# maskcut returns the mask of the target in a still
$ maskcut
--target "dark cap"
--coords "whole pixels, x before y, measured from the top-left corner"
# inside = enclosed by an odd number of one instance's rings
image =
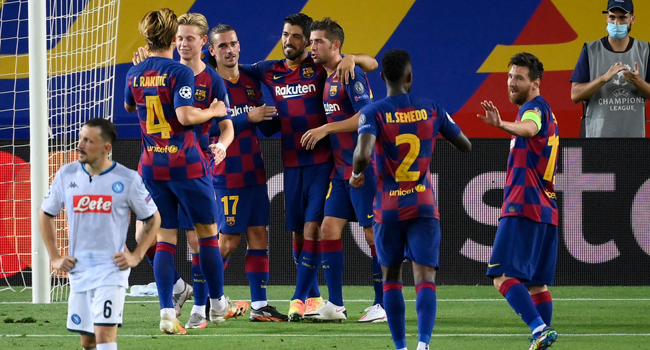
[[[603,14],[606,14],[613,9],[618,8],[622,10],[627,13],[632,13],[634,12],[634,8],[633,1],[631,0],[608,0],[607,11],[603,11]]]

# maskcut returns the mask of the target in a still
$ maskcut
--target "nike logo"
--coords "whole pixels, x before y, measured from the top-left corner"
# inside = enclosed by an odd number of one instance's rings
[[[345,308],[338,308],[336,309],[335,310],[336,313],[342,312],[346,310]]]
[[[371,218],[375,215],[374,214],[372,215],[367,215],[367,218]]]
[[[282,76],[279,76],[273,75],[273,79],[276,80],[282,78]]]
[[[497,264],[488,264],[488,267],[493,267],[498,266],[501,264],[499,263]]]

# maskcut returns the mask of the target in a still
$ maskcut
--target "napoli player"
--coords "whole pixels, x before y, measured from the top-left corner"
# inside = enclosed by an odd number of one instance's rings
[[[79,160],[62,167],[56,174],[47,196],[43,201],[39,215],[40,230],[53,268],[69,273],[71,287],[68,305],[67,330],[80,333],[81,344],[84,349],[117,350],[117,327],[122,323],[126,289],[131,266],[135,267],[143,258],[149,244],[155,241],[160,225],[160,215],[138,173],[108,159],[117,135],[116,125],[105,119],[89,119],[80,130],[78,146]],[[68,254],[61,256],[56,245],[55,217],[65,207],[70,230]],[[131,211],[146,222],[142,241],[132,254],[125,246]]]
[[[444,109],[432,101],[409,96],[413,75],[409,53],[403,50],[390,50],[382,58],[382,79],[386,82],[387,97],[360,110],[358,143],[354,153],[353,172],[349,182],[355,188],[361,188],[364,184],[365,176],[364,171],[370,163],[370,158],[375,145],[377,184],[374,206],[375,222],[373,226],[378,259],[383,271],[384,304],[391,333],[397,349],[406,349],[405,310],[401,278],[401,268],[404,258],[408,257],[412,262],[417,295],[416,305],[419,339],[417,350],[428,349],[436,313],[436,293],[435,278],[438,262],[440,239],[439,213],[430,181],[430,162],[438,132],[460,150],[466,152],[471,150],[470,142]]]
[[[383,294],[381,276],[381,268],[377,262],[372,229],[373,215],[373,205],[376,179],[373,166],[369,166],[365,171],[367,185],[358,190],[351,187],[348,182],[352,172],[352,158],[357,139],[358,111],[372,102],[370,88],[365,74],[361,68],[354,67],[354,77],[350,79],[348,84],[344,84],[334,72],[342,59],[341,52],[344,40],[344,31],[338,23],[328,17],[312,23],[311,30],[311,56],[315,62],[323,65],[328,74],[323,95],[323,101],[328,123],[318,128],[307,131],[303,136],[301,142],[307,149],[312,149],[319,140],[329,134],[334,160],[334,166],[325,205],[324,218],[321,228],[321,248],[323,259],[323,267],[328,286],[329,298],[328,303],[311,313],[305,313],[304,318],[323,321],[342,321],[348,318],[343,302],[342,286],[343,282],[344,259],[341,233],[348,220],[357,220],[363,228],[366,239],[371,249],[373,280],[375,292],[375,302],[358,322],[373,323],[386,321],[386,314],[382,306]]]
[[[318,289],[317,274],[320,263],[318,244],[320,227],[324,214],[324,202],[333,165],[329,140],[317,143],[314,149],[308,150],[300,144],[301,137],[307,130],[321,126],[327,122],[322,103],[323,90],[327,74],[322,65],[316,64],[308,54],[311,20],[310,16],[300,13],[286,16],[282,36],[283,51],[286,59],[274,61],[265,61],[252,65],[241,65],[241,71],[264,83],[271,90],[279,116],[272,121],[281,133],[282,150],[283,154],[285,207],[287,229],[293,232],[294,259],[298,269],[296,289],[290,305],[289,316],[291,321],[300,321],[304,312],[311,312],[322,306],[323,302]],[[355,62],[370,70],[376,68],[376,62],[372,57],[348,55],[340,64],[337,72],[344,78],[348,75],[340,72],[349,72],[354,66]]]
[[[245,267],[250,286],[252,306],[250,317],[251,322],[280,322],[287,321],[287,316],[278,312],[275,307],[268,304],[266,292],[269,279],[268,238],[267,228],[270,218],[270,208],[266,182],[266,176],[257,134],[259,124],[263,127],[265,123],[257,124],[275,115],[277,109],[261,104],[260,83],[239,70],[238,62],[240,46],[237,34],[233,28],[223,23],[211,29],[208,37],[210,53],[216,63],[216,70],[226,84],[232,108],[233,121],[236,125],[237,133],[234,141],[228,149],[228,154],[224,161],[215,167],[213,182],[218,202],[218,213],[217,220],[220,233],[219,242],[225,263],[238,246],[242,235],[246,235],[247,245]],[[218,142],[222,136],[217,136],[213,141]]]
[[[191,125],[200,124],[214,117],[223,117],[227,115],[227,108],[224,103],[215,99],[207,109],[200,110],[194,107],[194,75],[192,69],[172,60],[178,24],[176,16],[169,8],[147,13],[140,22],[139,28],[152,52],[150,57],[128,71],[125,90],[125,108],[129,113],[137,110],[142,130],[143,152],[139,166],[139,171],[161,212],[161,227],[154,262],[154,274],[157,284],[161,307],[160,329],[164,333],[186,333],[177,319],[172,300],[174,277],[174,255],[176,247],[176,229],[178,225],[178,206],[180,205],[193,223],[199,237],[201,267],[212,296],[211,317],[214,323],[223,322],[228,313],[228,303],[223,294],[223,272],[214,219],[215,201],[207,166]]]
[[[540,88],[544,66],[534,55],[527,53],[517,53],[509,61],[508,88],[510,102],[520,107],[515,122],[502,121],[497,108],[490,102],[485,101],[481,104],[487,115],[478,117],[486,123],[504,130],[512,135],[502,210],[487,273],[493,279],[494,285],[517,313],[530,328],[533,335],[530,350],[547,349],[557,340],[558,334],[550,327],[552,315],[552,297],[546,285],[553,285],[558,251],[558,212],[554,187],[559,139],[557,121],[546,101],[541,97]]]

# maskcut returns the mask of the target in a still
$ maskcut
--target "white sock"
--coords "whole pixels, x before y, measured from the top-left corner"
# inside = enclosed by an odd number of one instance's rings
[[[161,318],[165,315],[167,315],[171,317],[172,318],[176,318],[176,313],[174,308],[165,308],[160,310],[160,314]]]
[[[97,344],[97,350],[116,350],[118,349],[116,341],[111,343],[107,343]]]
[[[191,312],[191,314],[197,313],[198,314],[205,318],[206,317],[205,310],[205,305],[193,305]]]
[[[228,304],[225,297],[222,295],[221,297],[216,299],[210,298],[211,305],[211,309],[217,312],[221,312],[225,311],[228,307]]]
[[[425,342],[418,342],[417,350],[429,350],[429,344],[423,343]]]
[[[185,282],[184,282],[181,277],[174,285],[173,288],[173,294],[177,294],[182,293],[185,289]]]
[[[251,302],[251,307],[256,310],[257,310],[264,307],[268,305],[268,303],[265,299],[264,301],[259,301]]]
[[[545,324],[541,324],[543,325],[539,326],[532,331],[532,335],[533,334],[543,331],[543,330],[546,326]]]

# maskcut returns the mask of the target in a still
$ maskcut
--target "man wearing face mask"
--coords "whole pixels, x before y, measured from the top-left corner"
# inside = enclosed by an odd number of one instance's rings
[[[587,43],[584,46],[570,80],[572,82],[571,97],[574,103],[583,102],[584,114],[582,133],[583,137],[645,137],[645,107],[646,99],[650,98],[650,73],[649,69],[650,43],[629,37],[635,19],[633,0],[608,0],[607,11],[602,12],[607,15],[607,30],[609,35],[599,40]]]

